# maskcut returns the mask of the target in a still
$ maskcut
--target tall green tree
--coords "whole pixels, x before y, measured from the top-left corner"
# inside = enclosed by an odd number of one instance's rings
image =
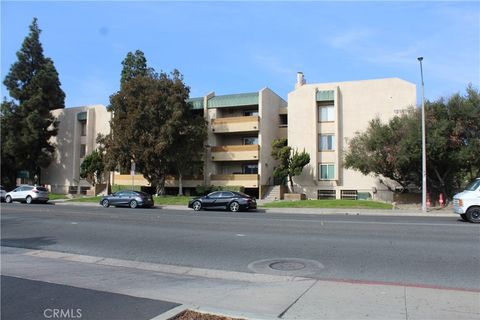
[[[137,170],[142,173],[152,186],[155,186],[158,194],[165,194],[165,177],[173,167],[179,172],[184,172],[185,168],[197,160],[190,152],[202,146],[206,131],[206,124],[204,120],[193,116],[191,107],[187,102],[189,94],[189,88],[184,84],[182,75],[176,70],[169,74],[162,72],[158,74],[146,66],[146,61],[138,64],[132,64],[127,61],[133,61],[132,56],[128,54],[123,64],[129,72],[122,72],[122,81],[120,90],[110,97],[110,109],[114,115],[111,121],[111,133],[101,141],[106,151],[106,164],[109,169],[118,168],[125,170],[129,168],[131,162],[135,162]],[[123,74],[134,75],[124,81]],[[137,51],[136,56],[143,57],[143,53]],[[202,142],[197,146],[191,141]],[[141,70],[149,70],[146,74]]]
[[[301,174],[304,167],[310,162],[310,158],[309,154],[304,151],[299,153],[298,150],[293,150],[287,143],[287,139],[280,139],[272,141],[272,150],[271,155],[278,163],[273,172],[275,178],[279,179],[281,181],[285,181],[288,177],[290,191],[293,192],[294,190],[293,181],[293,177]]]
[[[178,195],[183,195],[183,176],[201,173],[203,170],[203,159],[205,147],[204,142],[207,137],[207,125],[202,114],[196,113],[190,107],[184,112],[184,116],[182,120],[181,128],[176,134],[172,157],[174,159],[174,163],[172,163],[172,169],[178,174],[179,180],[179,190]]]
[[[443,193],[451,197],[455,191],[470,180],[480,175],[480,108],[480,102],[478,89],[468,86],[466,95],[455,94],[447,99],[443,98],[425,104],[426,111],[427,189],[434,194]],[[390,184],[386,178],[394,181],[406,189],[412,186],[420,187],[422,174],[421,163],[421,129],[420,110],[413,109],[406,114],[392,118],[387,124],[383,124],[377,119],[372,120],[366,131],[358,134],[350,140],[345,159],[345,166],[359,171],[366,175],[371,174],[376,175],[389,189],[394,190],[394,185]]]
[[[144,76],[153,75],[154,71],[153,69],[147,66],[147,60],[143,52],[139,50],[136,50],[135,53],[129,52],[126,57],[122,62],[121,80],[120,81],[122,87],[125,84],[130,80],[138,76]]]
[[[3,82],[7,89],[12,100],[10,101],[4,100],[2,104],[2,117],[1,121],[2,141],[2,178],[10,182],[13,176],[19,170],[27,170],[32,178],[36,175],[40,176],[40,168],[48,166],[52,158],[55,147],[50,141],[51,137],[56,135],[58,125],[50,111],[59,108],[64,108],[65,95],[61,88],[59,78],[52,59],[44,56],[40,36],[41,31],[38,26],[37,19],[33,18],[29,34],[22,43],[22,47],[17,53],[17,60],[11,67]]]
[[[90,183],[94,185],[102,180],[105,169],[105,164],[104,166],[103,160],[102,153],[96,150],[85,157],[81,165],[80,170],[80,177],[86,179]]]

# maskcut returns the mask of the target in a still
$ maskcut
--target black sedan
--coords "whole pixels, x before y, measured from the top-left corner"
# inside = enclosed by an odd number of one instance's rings
[[[192,208],[196,211],[203,209],[227,209],[233,212],[237,212],[243,210],[256,209],[257,206],[255,198],[241,192],[227,191],[217,191],[209,194],[205,196],[193,199],[189,201],[188,207]]]
[[[153,207],[154,203],[152,196],[149,194],[144,192],[128,190],[122,190],[101,198],[100,203],[103,207],[109,207],[110,205],[115,206],[129,206],[130,208],[143,207]]]

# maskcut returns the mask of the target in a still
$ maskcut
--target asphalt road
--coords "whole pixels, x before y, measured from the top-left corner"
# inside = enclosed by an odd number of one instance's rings
[[[195,213],[191,210],[136,209],[50,205],[1,204],[1,245],[6,246],[67,252],[87,255],[202,268],[248,272],[268,272],[268,270],[251,269],[262,261],[287,258],[305,259],[318,261],[320,268],[307,274],[312,278],[323,279],[397,283],[418,286],[435,286],[460,289],[480,289],[480,280],[478,273],[480,262],[480,226],[460,221],[457,216],[443,217],[355,216],[278,214],[255,212],[232,213],[217,211]]]

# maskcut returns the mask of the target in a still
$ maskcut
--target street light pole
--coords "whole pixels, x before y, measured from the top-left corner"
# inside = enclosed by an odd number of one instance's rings
[[[425,107],[424,86],[423,73],[423,69],[422,65],[423,57],[419,57],[417,58],[420,63],[421,78],[422,98],[422,211],[425,212],[427,211],[426,199],[427,195],[426,166],[426,146],[425,111]]]

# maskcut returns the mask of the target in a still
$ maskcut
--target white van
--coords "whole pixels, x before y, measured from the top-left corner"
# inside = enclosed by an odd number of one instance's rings
[[[472,222],[473,223],[480,223],[480,178],[477,178],[467,186],[463,192],[459,193],[454,196],[453,205],[454,203],[453,210],[455,214],[460,214],[463,220]]]

